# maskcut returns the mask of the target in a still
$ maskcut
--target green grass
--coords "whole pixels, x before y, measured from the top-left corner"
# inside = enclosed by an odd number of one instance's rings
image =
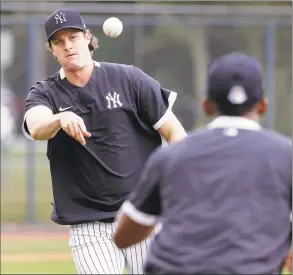
[[[24,151],[13,151],[8,154],[1,152],[1,223],[25,223],[27,218],[28,190],[34,190],[36,223],[52,223],[50,219],[52,207],[50,203],[52,199],[52,191],[48,160],[44,152],[38,152],[35,156],[35,186],[31,189],[27,189],[27,176],[28,158]],[[76,274],[76,270],[71,259],[71,252],[68,244],[68,240],[52,239],[46,240],[46,234],[43,239],[32,239],[32,238],[17,240],[1,238],[1,257],[16,255],[35,255],[41,259],[33,261],[16,260],[14,261],[1,260],[1,274]],[[42,259],[42,253],[61,253],[69,255],[69,259]]]
[[[1,243],[1,274],[76,274],[76,270],[72,260],[71,259],[61,260],[63,259],[55,260],[46,260],[44,255],[44,260],[28,261],[19,260],[11,261],[3,260],[2,256],[4,257],[8,255],[21,255],[25,256],[30,255],[34,255],[39,258],[42,254],[47,253],[54,253],[56,256],[59,253],[68,254],[71,258],[71,251],[68,245],[67,239],[46,239],[46,234],[44,231],[44,238],[40,239],[34,240],[30,237],[26,239],[9,239],[2,238]],[[127,272],[125,269],[125,275]]]
[[[13,263],[2,263],[1,266],[1,274],[76,274],[76,270],[72,262],[73,261],[67,261],[59,262],[61,261],[56,262],[52,261],[47,261],[45,262],[39,262],[31,263],[27,262]]]
[[[51,211],[52,207],[50,203],[52,200],[52,191],[50,174],[49,169],[49,164],[45,156],[36,156],[35,163],[35,184],[32,188],[28,189],[27,180],[27,161],[26,157],[14,156],[12,155],[8,158],[2,158],[1,165],[1,223],[14,222],[21,223],[25,222],[27,217],[28,194],[32,189],[34,193],[34,199],[36,222],[50,222]]]
[[[53,238],[46,239],[46,234],[44,231],[44,238],[33,239],[33,235],[25,239],[13,238],[5,239],[5,234],[1,241],[1,274],[76,274],[76,270],[72,260],[71,259],[71,251],[68,245],[68,240],[65,238],[51,239]],[[32,255],[36,257],[36,260],[31,259],[26,261],[17,259],[11,261],[4,260],[5,256],[12,256],[15,255],[21,255],[25,256]],[[46,260],[46,256],[42,253],[49,253],[58,256],[58,252],[69,256],[69,259],[50,259]]]

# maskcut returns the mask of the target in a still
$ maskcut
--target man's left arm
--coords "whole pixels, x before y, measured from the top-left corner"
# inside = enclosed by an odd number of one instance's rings
[[[166,119],[166,120],[161,127],[156,130],[160,133],[160,135],[164,137],[168,143],[176,142],[182,140],[186,135],[185,129],[183,127],[175,115],[171,110]]]
[[[171,110],[177,98],[177,93],[168,89],[161,87],[160,83],[148,75],[138,68],[134,66],[134,76],[133,81],[136,92],[138,114],[140,119],[146,124],[154,129],[159,132],[159,134],[165,138],[168,143],[176,142],[182,139],[186,136],[186,132],[178,119]]]
[[[160,214],[150,214],[149,209],[144,209],[145,206],[153,208],[157,212],[158,210],[155,205],[159,203],[157,195],[152,192],[148,194],[143,203],[144,205],[140,203],[136,203],[131,200],[126,200],[122,205],[117,215],[116,220],[117,224],[115,233],[114,234],[114,241],[118,248],[126,248],[141,242],[147,238],[153,231],[156,225],[159,218],[158,215]],[[141,196],[141,190],[134,194],[134,196]],[[135,197],[134,200],[138,202]],[[158,192],[155,189],[154,192]]]

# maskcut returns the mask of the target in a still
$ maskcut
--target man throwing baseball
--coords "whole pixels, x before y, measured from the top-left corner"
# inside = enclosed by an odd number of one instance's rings
[[[111,239],[115,228],[114,218],[120,206],[137,184],[140,173],[149,155],[160,145],[163,137],[170,143],[181,140],[187,134],[171,110],[177,94],[164,88],[155,80],[136,67],[125,65],[92,61],[92,53],[98,47],[97,40],[86,27],[83,19],[77,11],[70,9],[60,9],[50,14],[45,23],[45,27],[49,49],[62,68],[52,76],[35,84],[31,89],[26,100],[23,130],[27,137],[36,140],[48,140],[47,153],[50,164],[54,198],[52,220],[60,225],[69,225],[71,249],[78,274],[122,274],[126,265],[129,273],[138,274],[143,273],[142,268],[150,238],[144,242],[127,249],[118,249]]]

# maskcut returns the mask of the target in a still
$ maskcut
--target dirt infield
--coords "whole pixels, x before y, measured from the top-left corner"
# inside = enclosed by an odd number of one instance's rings
[[[72,260],[72,255],[69,253],[55,253],[51,252],[49,253],[45,252],[47,253],[38,253],[40,254],[34,253],[30,253],[26,254],[20,253],[7,253],[3,255],[1,255],[1,262],[38,262],[53,261],[57,261]]]
[[[69,235],[68,228],[67,226],[60,226],[52,224],[46,225],[25,225],[11,224],[7,224],[5,225],[1,225],[1,239],[5,241],[5,240],[16,239],[21,240],[34,238],[32,239],[47,239],[68,240]]]
[[[40,240],[44,239],[49,240],[47,239],[58,240],[68,240],[69,236],[68,232],[49,232],[45,231],[41,232],[36,232],[33,231],[29,232],[1,232],[1,240],[3,241],[18,240],[20,241],[29,239],[36,240]]]

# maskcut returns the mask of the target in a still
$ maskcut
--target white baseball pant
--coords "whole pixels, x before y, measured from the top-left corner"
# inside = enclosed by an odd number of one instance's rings
[[[128,274],[143,274],[143,268],[146,258],[149,245],[159,228],[146,240],[134,246],[124,249],[119,249],[114,243],[112,239],[115,229],[115,223],[90,222],[77,225],[73,225],[69,226],[69,233],[70,235],[69,244],[72,250],[73,258],[78,274],[124,274],[126,267]]]

